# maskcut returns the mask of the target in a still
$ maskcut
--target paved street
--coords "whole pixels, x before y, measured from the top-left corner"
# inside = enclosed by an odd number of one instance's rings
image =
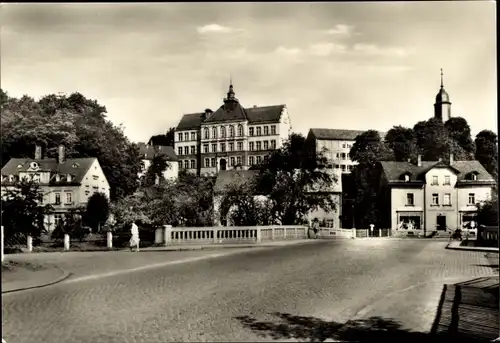
[[[2,295],[2,313],[3,337],[7,342],[26,343],[30,342],[119,343],[127,342],[220,341],[322,340],[327,338],[346,321],[382,317],[386,324],[401,325],[401,330],[430,331],[443,284],[493,274],[484,253],[445,250],[446,241],[414,240],[367,239],[327,241],[310,244],[262,249],[239,250],[219,257],[89,279],[69,280],[50,287]]]

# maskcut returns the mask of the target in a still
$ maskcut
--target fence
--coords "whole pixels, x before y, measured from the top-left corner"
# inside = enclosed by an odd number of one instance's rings
[[[481,226],[478,230],[478,241],[480,241],[482,246],[491,247],[498,247],[499,230],[499,226]]]

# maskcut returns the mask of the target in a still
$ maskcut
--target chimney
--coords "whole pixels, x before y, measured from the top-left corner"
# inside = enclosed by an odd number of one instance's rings
[[[42,147],[40,145],[36,145],[35,148],[35,154],[34,158],[35,160],[39,160],[42,159]]]
[[[451,166],[454,162],[454,157],[453,153],[450,153],[449,162],[449,163]]]
[[[422,165],[421,155],[419,154],[417,157],[417,166],[421,167]]]
[[[63,164],[65,161],[65,149],[63,145],[59,145],[58,150],[58,162],[59,164]]]

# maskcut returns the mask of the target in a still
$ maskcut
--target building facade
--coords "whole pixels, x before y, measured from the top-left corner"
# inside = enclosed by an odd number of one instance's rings
[[[454,161],[452,154],[449,161],[422,161],[419,155],[417,163],[386,161],[381,162],[382,173],[381,182],[381,190],[387,196],[388,202],[387,215],[390,219],[390,228],[397,234],[404,234],[409,230],[422,235],[428,235],[434,232],[450,234],[454,229],[467,227],[473,220],[477,213],[477,204],[489,199],[495,183],[493,178],[478,161]]]
[[[163,172],[163,176],[166,180],[173,181],[178,180],[179,170],[179,166],[178,159],[176,155],[173,147],[169,146],[156,146],[150,145],[143,143],[138,143],[140,153],[143,157],[142,161],[143,163],[142,169],[138,176],[141,181],[148,169],[151,165],[153,158],[158,155],[163,155],[168,164],[167,169]]]
[[[45,217],[45,226],[48,231],[52,231],[63,218],[65,213],[72,209],[86,206],[89,198],[96,192],[103,193],[109,200],[110,194],[110,187],[97,158],[79,158],[65,159],[64,147],[60,145],[58,159],[42,158],[41,147],[37,146],[35,150],[35,158],[13,158],[1,169],[1,186],[2,196],[5,196],[6,191],[15,187],[16,183],[23,179],[38,182],[43,195],[43,204],[51,204],[55,210]]]
[[[291,132],[291,123],[286,105],[244,108],[235,96],[233,85],[230,85],[224,104],[215,111],[207,109],[202,113],[187,114],[183,116],[176,128],[174,148],[179,160],[179,168],[203,176],[215,176],[220,170],[230,170],[240,167],[245,170],[264,161],[272,150],[280,148]]]

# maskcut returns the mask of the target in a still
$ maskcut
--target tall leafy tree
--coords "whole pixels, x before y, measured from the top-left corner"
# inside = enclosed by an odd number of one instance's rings
[[[477,134],[475,140],[476,151],[475,152],[475,159],[479,161],[485,168],[496,179],[498,175],[498,139],[497,134],[489,130],[483,130]]]
[[[165,156],[161,154],[156,154],[153,158],[149,167],[145,175],[144,182],[144,186],[151,186],[156,184],[157,179],[160,183],[165,181],[163,173],[169,166],[168,162],[165,157]]]
[[[416,137],[413,129],[400,126],[395,126],[387,132],[385,138],[385,142],[388,148],[393,151],[394,161],[406,161],[409,159],[414,159],[417,154],[417,150]]]
[[[165,134],[155,135],[151,137],[148,143],[150,145],[158,146],[156,145],[165,146],[174,146],[175,132],[175,127],[170,127]]]
[[[301,221],[312,210],[320,208],[326,211],[334,210],[336,204],[331,192],[314,192],[317,188],[328,190],[337,181],[333,173],[329,173],[327,169],[327,161],[322,154],[311,154],[310,142],[303,136],[299,134],[292,134],[287,142],[279,149],[274,151],[269,157],[259,168],[259,174],[256,181],[256,194],[263,194],[268,197],[271,210],[276,221],[284,225],[290,225]]]
[[[470,127],[465,119],[461,117],[452,117],[445,123],[445,127],[447,131],[449,140],[449,153],[453,153],[457,159],[464,160],[470,160],[473,158],[475,150],[475,145],[473,140],[472,140]]]
[[[477,215],[477,221],[480,225],[491,226],[499,226],[499,212],[498,193],[498,189],[493,190],[491,198],[484,202],[477,205],[478,210]]]
[[[106,222],[109,216],[110,210],[109,202],[105,194],[99,192],[95,192],[88,200],[87,205],[85,213],[85,221],[93,230],[100,231],[101,226]]]
[[[427,121],[421,121],[416,124],[413,129],[416,135],[417,145],[423,160],[430,161],[436,161],[440,158],[446,158],[449,148],[448,133],[445,126],[440,119],[432,118]]]

